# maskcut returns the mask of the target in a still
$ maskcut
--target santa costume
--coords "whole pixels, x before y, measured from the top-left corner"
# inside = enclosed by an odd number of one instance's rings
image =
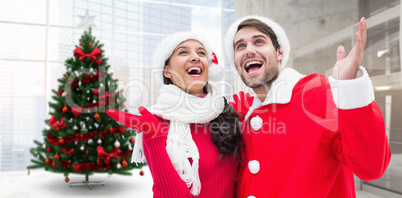
[[[316,74],[305,76],[290,68],[284,69],[272,84],[264,101],[255,98],[242,124],[244,146],[240,168],[238,186],[238,194],[240,198],[260,198],[264,197],[283,198],[295,197],[302,198],[349,198],[356,197],[354,185],[354,174],[361,179],[366,181],[380,178],[387,168],[391,155],[385,131],[383,116],[380,109],[374,100],[374,92],[369,76],[364,68],[360,67],[355,80],[337,80]],[[234,68],[234,57],[233,42],[239,24],[246,19],[255,18],[270,26],[277,36],[279,45],[284,57],[281,61],[282,68],[286,64],[290,50],[289,42],[284,30],[276,23],[267,18],[258,16],[250,16],[238,20],[229,29],[226,36],[226,49],[228,60]]]

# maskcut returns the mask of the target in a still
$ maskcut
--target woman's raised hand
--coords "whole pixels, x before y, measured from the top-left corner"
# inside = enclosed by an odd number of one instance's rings
[[[242,122],[247,114],[249,109],[253,103],[254,97],[252,96],[248,93],[245,94],[243,91],[239,91],[239,96],[236,94],[233,95],[234,101],[229,103],[232,107],[239,115],[239,120]]]
[[[110,117],[114,119],[121,124],[129,128],[137,130],[137,133],[143,132],[145,139],[151,138],[163,135],[167,135],[167,132],[169,127],[164,125],[162,119],[152,114],[144,107],[140,106],[138,109],[141,116],[135,115],[118,110],[109,109],[111,110],[106,110],[106,114]]]

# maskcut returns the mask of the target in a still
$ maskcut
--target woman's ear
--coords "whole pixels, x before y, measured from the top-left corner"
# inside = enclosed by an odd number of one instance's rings
[[[169,70],[169,66],[167,65],[165,65],[163,70],[163,74],[165,77],[170,79],[171,77],[172,79],[172,75]]]

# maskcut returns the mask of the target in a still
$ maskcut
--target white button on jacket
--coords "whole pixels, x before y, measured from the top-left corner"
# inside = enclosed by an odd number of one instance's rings
[[[248,167],[249,169],[252,174],[257,174],[260,170],[260,163],[256,160],[251,160],[250,162],[249,160]]]
[[[258,116],[255,117],[250,120],[250,124],[252,128],[256,131],[260,130],[262,126],[263,120]]]

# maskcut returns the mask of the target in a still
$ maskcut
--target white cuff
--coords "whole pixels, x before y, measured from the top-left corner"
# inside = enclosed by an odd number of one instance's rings
[[[373,102],[374,98],[374,92],[372,84],[367,72],[364,67],[360,66],[357,74],[355,79],[349,80],[339,80],[335,79],[331,76],[329,79],[330,84],[334,102],[339,109],[353,109],[363,107],[368,105]]]

